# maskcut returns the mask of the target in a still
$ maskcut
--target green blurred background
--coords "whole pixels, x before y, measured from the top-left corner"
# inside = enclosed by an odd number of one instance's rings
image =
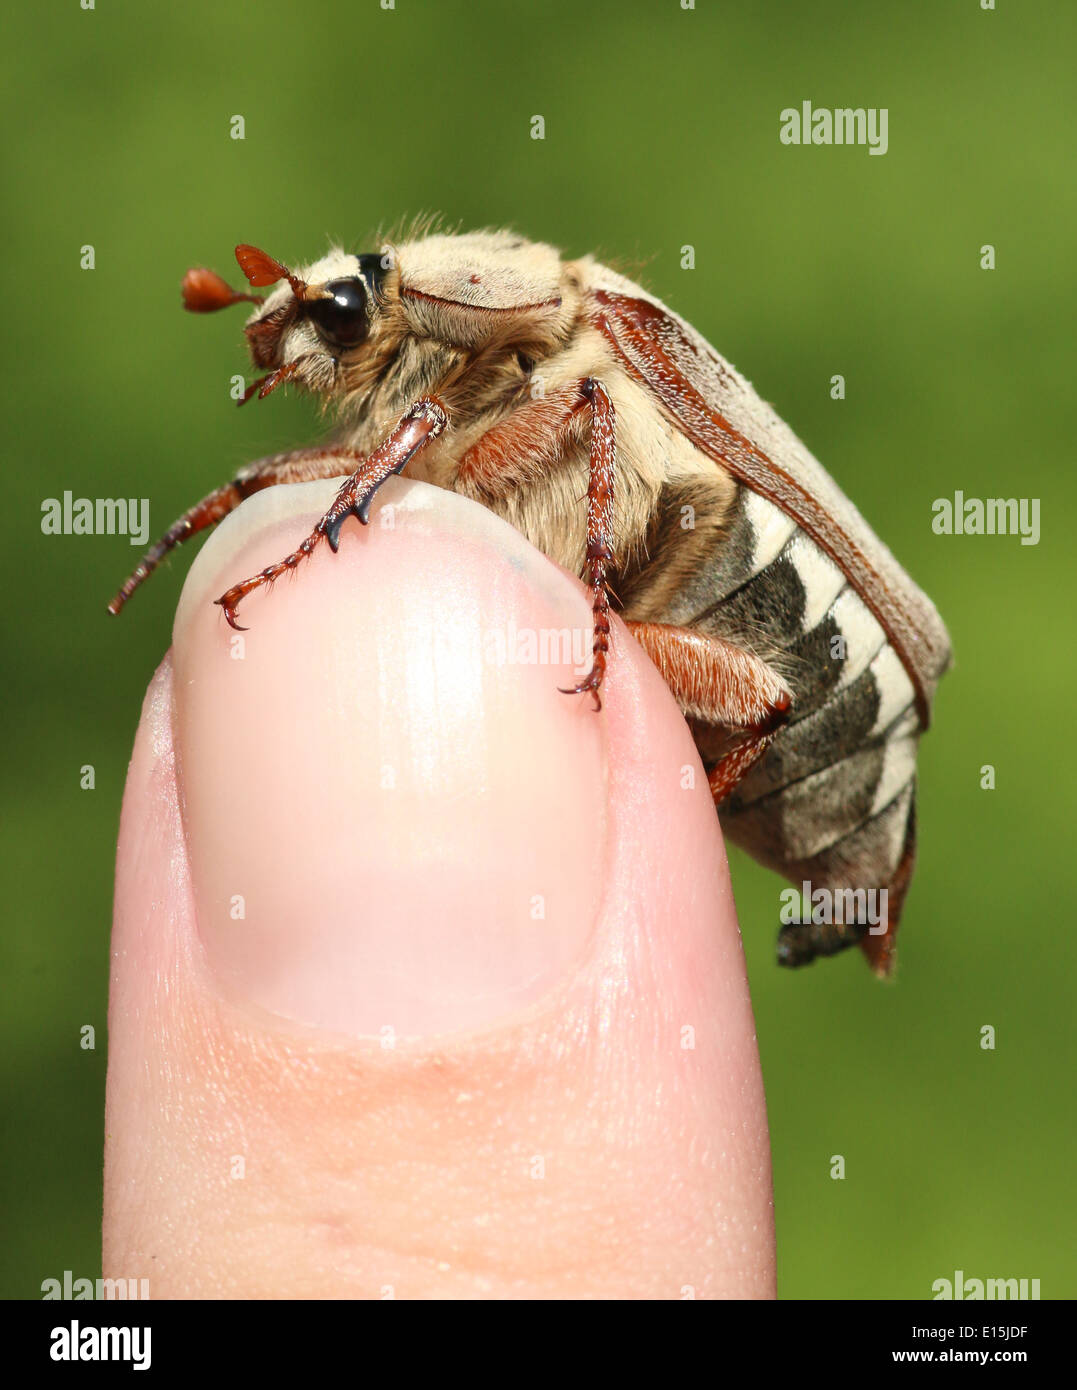
[[[782,1296],[929,1298],[936,1277],[1040,1277],[1044,1297],[1073,1296],[1075,929],[1069,918],[1074,787],[1072,618],[1074,229],[1072,86],[1076,13],[1056,3],[813,3],[564,3],[524,5],[362,0],[187,0],[181,5],[69,1],[8,8],[3,45],[6,401],[4,846],[7,860],[0,1059],[5,1089],[0,1294],[37,1297],[44,1277],[97,1273],[112,863],[123,781],[144,687],[164,651],[188,556],[161,572],[118,623],[104,605],[137,556],[125,537],[44,537],[40,508],[45,496],[150,496],[153,535],[247,459],[315,438],[314,404],[286,396],[239,413],[227,395],[230,374],[247,371],[238,315],[200,321],[179,312],[178,283],[187,265],[208,264],[235,278],[230,248],[247,239],[286,259],[312,259],[335,237],[356,248],[403,215],[434,209],[469,227],[505,223],[567,249],[646,263],[640,277],[736,363],[820,456],[944,613],[958,654],[921,752],[921,862],[904,920],[897,985],[876,984],[856,953],[793,975],[772,964],[780,881],[730,851],[753,987],[772,1126]],[[889,151],[781,146],[778,112],[802,102],[889,108]],[[1042,498],[1042,541],[933,536],[930,502],[954,493]],[[996,246],[997,269],[980,270],[979,247]],[[980,767],[997,767],[997,790],[980,790]],[[846,376],[847,399],[830,400],[832,374]],[[80,767],[96,766],[96,789],[80,790]],[[545,141],[528,138],[534,113],[546,117]],[[82,245],[95,246],[96,270],[79,269]],[[832,1154],[845,1155],[845,1181],[830,1179]],[[982,1026],[998,1030],[995,1051],[980,1049]],[[96,1051],[79,1047],[82,1026],[96,1028]],[[228,137],[234,114],[245,116],[245,141]],[[680,269],[680,246],[691,243],[697,268]]]

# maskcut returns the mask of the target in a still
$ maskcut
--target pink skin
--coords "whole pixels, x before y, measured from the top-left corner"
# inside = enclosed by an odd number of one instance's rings
[[[322,547],[297,575],[245,600],[243,638],[230,633],[212,599],[293,547],[333,498],[333,481],[258,493],[222,525],[193,564],[177,614],[173,646],[148,690],[122,808],[114,924],[105,1180],[104,1273],[150,1280],[151,1297],[653,1298],[774,1296],[774,1241],[766,1114],[747,983],[724,852],[698,756],[672,698],[643,653],[616,621],[602,713],[556,689],[580,678],[573,662],[536,661],[521,632],[591,628],[586,591],[486,511],[445,493],[394,478],[382,489],[366,530],[347,522],[338,556]]]

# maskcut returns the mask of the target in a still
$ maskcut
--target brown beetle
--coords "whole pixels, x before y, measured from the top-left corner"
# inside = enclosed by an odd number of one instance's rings
[[[186,307],[203,313],[246,300],[259,305],[245,328],[253,362],[268,374],[246,391],[263,397],[287,380],[335,401],[340,428],[333,443],[258,460],[186,513],[150,551],[109,606],[115,614],[170,549],[219,520],[250,494],[271,485],[351,474],[330,509],[292,554],[217,599],[233,627],[241,601],[307,557],[324,538],[335,551],[349,514],[364,522],[377,487],[409,464],[411,475],[476,500],[509,519],[539,550],[588,581],[593,597],[593,665],[573,691],[599,697],[608,652],[610,596],[666,680],[691,726],[726,835],[790,880],[841,896],[857,908],[785,924],[779,936],[779,960],[794,966],[859,942],[878,974],[892,969],[895,932],[915,859],[915,751],[951,648],[937,612],[806,448],[732,367],[680,318],[638,286],[590,258],[566,262],[553,248],[504,232],[419,236],[374,255],[336,251],[296,273],[250,245],[235,249],[251,286],[282,284],[266,299],[234,292],[213,271],[191,270],[183,283]],[[880,893],[886,910],[869,922],[860,904],[865,893]]]

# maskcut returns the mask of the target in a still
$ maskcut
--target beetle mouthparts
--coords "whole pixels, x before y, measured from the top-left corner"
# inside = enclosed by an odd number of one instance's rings
[[[240,406],[244,404],[256,394],[262,400],[280,385],[297,375],[300,367],[312,354],[305,354],[288,362],[278,369],[251,383],[237,402]]]
[[[251,286],[262,287],[277,283],[281,279],[287,280],[296,298],[301,300],[306,297],[308,287],[305,281],[294,275],[287,267],[259,249],[248,244],[240,244],[235,249],[236,259]]]

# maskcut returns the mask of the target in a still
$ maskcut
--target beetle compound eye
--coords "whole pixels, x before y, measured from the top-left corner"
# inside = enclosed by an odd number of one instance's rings
[[[357,346],[366,338],[368,330],[368,309],[366,292],[360,280],[356,278],[333,281],[324,286],[326,296],[307,301],[306,311],[325,341],[331,346],[344,349]]]

